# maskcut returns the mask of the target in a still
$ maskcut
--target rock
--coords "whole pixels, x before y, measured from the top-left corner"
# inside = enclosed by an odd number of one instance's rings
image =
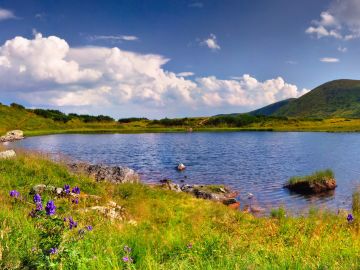
[[[186,167],[183,163],[179,163],[181,164],[178,164],[177,169],[178,171],[182,171],[186,169]]]
[[[169,179],[164,179],[159,181],[162,183],[161,187],[166,189],[178,192],[182,192],[182,191],[179,185],[174,183]]]
[[[104,181],[115,183],[140,183],[140,176],[133,170],[129,168],[125,167],[114,166],[114,167],[103,165],[93,165],[85,163],[72,163],[67,165],[70,170],[76,173],[83,173],[89,176],[94,178],[97,182]]]
[[[299,182],[286,184],[284,187],[288,189],[297,193],[304,194],[317,194],[333,190],[337,187],[336,181],[337,180],[333,179],[328,178],[330,179],[325,179],[322,181],[316,181],[312,182],[308,181],[301,181]]]
[[[30,194],[42,194],[46,189],[46,185],[42,184],[40,184],[33,186],[31,189]]]
[[[172,180],[170,179],[165,178],[159,181],[159,182],[163,184],[172,183]]]
[[[240,206],[240,202],[236,202],[234,203],[230,204],[227,206],[233,209],[238,209]]]
[[[59,188],[59,187],[55,189],[56,194],[59,196],[63,195],[63,188]]]
[[[0,159],[6,159],[16,157],[16,154],[14,150],[8,150],[0,152]]]
[[[88,208],[84,210],[86,212],[90,210],[95,211],[96,211],[111,219],[115,220],[124,220],[125,218],[125,209],[121,206],[117,205],[115,202],[111,201],[105,206],[95,206]]]
[[[250,206],[250,211],[253,213],[261,213],[265,212],[265,209],[258,206]]]
[[[24,138],[23,133],[23,131],[19,130],[14,130],[7,132],[6,135],[0,137],[0,142],[7,142],[11,141],[20,140]]]
[[[231,198],[229,199],[225,199],[223,202],[223,204],[228,205],[234,204],[238,202],[237,201],[235,198]]]

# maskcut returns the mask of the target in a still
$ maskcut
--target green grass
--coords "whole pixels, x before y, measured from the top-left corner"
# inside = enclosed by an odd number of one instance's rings
[[[348,224],[346,220],[346,213],[339,215],[324,211],[313,211],[307,216],[285,216],[284,210],[273,211],[273,217],[256,218],[251,215],[228,208],[222,204],[194,198],[186,194],[172,192],[139,184],[131,184],[115,185],[103,183],[95,183],[86,177],[71,175],[62,165],[56,164],[41,156],[21,153],[17,159],[0,160],[0,269],[23,269],[27,264],[42,269],[223,269],[355,269],[360,267],[360,245],[359,224],[355,215],[355,222]],[[42,256],[37,251],[44,236],[41,232],[41,219],[35,220],[27,215],[34,206],[29,203],[16,201],[8,195],[9,190],[16,189],[31,203],[31,197],[28,193],[32,185],[41,183],[62,186],[68,182],[71,186],[79,185],[83,193],[101,196],[100,204],[112,200],[125,207],[127,219],[123,221],[112,221],[96,213],[79,211],[83,208],[97,203],[82,196],[79,205],[73,205],[65,199],[58,199],[54,202],[58,207],[56,215],[60,218],[71,215],[79,223],[79,227],[93,224],[94,230],[85,234],[84,239],[79,239],[77,232],[64,228],[59,254],[49,257]],[[122,260],[125,244],[132,248],[133,264],[125,264]],[[51,195],[45,195],[44,201],[51,199]],[[186,247],[192,242],[192,248]]]
[[[327,170],[317,171],[310,175],[306,176],[295,176],[290,178],[287,183],[288,184],[292,185],[300,182],[317,183],[323,183],[330,179],[334,179],[334,174],[332,170],[328,169]]]

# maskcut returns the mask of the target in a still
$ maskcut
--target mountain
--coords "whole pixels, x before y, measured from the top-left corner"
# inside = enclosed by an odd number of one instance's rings
[[[249,112],[250,115],[262,115],[269,116],[273,114],[279,110],[281,108],[286,105],[290,102],[296,100],[296,98],[288,98],[290,99],[283,100],[266,106],[256,110]]]
[[[351,80],[343,79],[341,80],[334,80],[321,85],[299,98],[295,99],[281,101],[267,106],[249,113],[252,114],[261,114],[275,116],[300,117],[318,118],[344,117],[355,118],[360,118],[360,80]]]

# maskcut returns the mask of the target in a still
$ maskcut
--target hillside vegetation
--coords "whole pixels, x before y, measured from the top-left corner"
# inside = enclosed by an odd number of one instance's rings
[[[360,239],[358,214],[356,210],[349,218],[347,211],[337,214],[312,210],[308,215],[295,217],[289,215],[282,209],[272,211],[271,217],[256,218],[250,214],[231,209],[222,204],[194,198],[187,194],[173,192],[140,184],[121,184],[97,183],[87,177],[70,174],[64,166],[52,162],[43,157],[27,153],[18,155],[16,159],[0,160],[0,269],[144,269],[170,270],[175,269],[352,269],[360,268]],[[78,186],[81,191],[78,204],[67,198],[57,198],[50,194],[41,194],[43,206],[52,199],[56,208],[53,215],[47,216],[44,210],[28,215],[36,206],[29,192],[32,186],[38,184],[43,184],[61,187],[67,184],[73,187]],[[84,211],[86,208],[103,205],[112,201],[125,208],[124,220],[112,220],[94,211]],[[76,226],[70,226],[68,217],[77,222]]]
[[[277,116],[303,118],[336,118],[340,117],[345,118],[360,118],[360,80],[336,80],[334,81],[328,82],[317,87],[308,93],[297,99],[286,100],[276,103],[270,105],[252,112],[250,114],[261,114],[269,116]]]

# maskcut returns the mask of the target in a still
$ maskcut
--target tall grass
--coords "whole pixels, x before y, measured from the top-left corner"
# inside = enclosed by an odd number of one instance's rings
[[[69,204],[64,198],[55,200],[58,218],[70,215],[79,222],[79,227],[90,224],[95,228],[82,239],[77,239],[77,231],[65,229],[61,246],[63,252],[48,258],[48,263],[38,268],[63,269],[210,269],[356,269],[360,267],[360,240],[359,233],[352,224],[348,224],[345,216],[322,212],[304,217],[285,216],[284,210],[274,211],[274,218],[256,218],[251,215],[228,208],[222,204],[194,198],[186,194],[171,192],[139,184],[112,185],[105,183],[95,183],[90,179],[82,176],[72,175],[62,166],[35,155],[24,154],[15,159],[0,161],[0,269],[23,269],[27,265],[33,265],[42,260],[34,250],[38,249],[41,238],[36,222],[27,215],[33,206],[27,203],[20,203],[9,197],[8,190],[17,189],[25,199],[32,200],[28,193],[32,185],[42,183],[58,186],[67,184],[80,186],[83,193],[97,195],[103,197],[99,202],[91,201],[82,196],[78,205]],[[103,204],[110,200],[124,206],[126,210],[126,219],[122,221],[112,221],[94,212],[80,211],[86,207]],[[133,263],[125,263],[122,258],[128,254],[124,250],[124,245],[131,246]]]

